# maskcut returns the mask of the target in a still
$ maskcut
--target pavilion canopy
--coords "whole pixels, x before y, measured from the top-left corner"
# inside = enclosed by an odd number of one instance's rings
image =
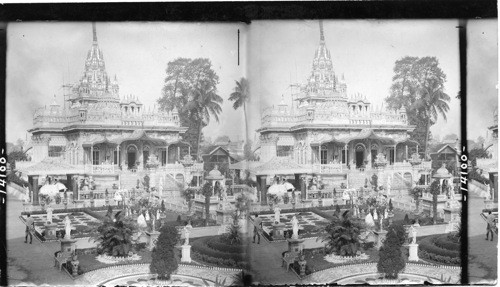
[[[75,174],[85,172],[81,168],[65,163],[62,159],[58,158],[46,158],[40,162],[28,167],[18,170],[22,173],[28,175],[42,175],[40,174],[49,175]]]

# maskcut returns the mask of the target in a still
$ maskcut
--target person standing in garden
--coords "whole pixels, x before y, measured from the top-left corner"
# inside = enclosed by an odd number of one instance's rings
[[[490,210],[488,213],[489,214],[486,219],[487,223],[487,230],[486,239],[484,240],[488,240],[489,239],[489,235],[491,232],[491,241],[493,241],[495,224],[495,217]]]
[[[262,219],[258,217],[258,214],[255,215],[254,224],[254,228],[253,243],[255,243],[255,239],[256,235],[258,238],[258,244],[260,244],[260,238],[261,238],[260,234],[262,231]]]
[[[26,224],[26,228],[25,243],[27,243],[28,235],[30,238],[30,244],[32,244],[32,233],[34,230],[34,219],[28,213],[27,218],[27,219],[25,223]]]

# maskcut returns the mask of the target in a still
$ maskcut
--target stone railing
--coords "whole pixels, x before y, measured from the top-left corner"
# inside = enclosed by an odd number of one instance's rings
[[[329,174],[333,173],[342,172],[343,170],[347,170],[347,169],[343,164],[339,163],[333,164],[313,164],[312,167],[312,172],[314,173]]]
[[[433,201],[433,196],[432,194],[428,192],[424,192],[422,196],[422,199],[429,200]],[[439,194],[437,198],[438,203],[439,202],[448,200],[447,199],[447,196],[444,194]]]
[[[119,170],[118,166],[111,164],[102,164],[100,165],[87,165],[85,166],[85,170],[88,171],[93,174],[114,174],[119,171]]]

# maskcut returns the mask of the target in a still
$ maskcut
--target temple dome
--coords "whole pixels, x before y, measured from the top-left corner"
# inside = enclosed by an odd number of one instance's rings
[[[433,178],[451,178],[452,175],[449,172],[446,168],[444,162],[442,166],[442,167],[437,170],[435,176],[434,174]]]
[[[220,171],[219,171],[217,166],[215,166],[213,170],[209,172],[209,175],[204,179],[213,180],[219,180],[224,179],[224,177]]]

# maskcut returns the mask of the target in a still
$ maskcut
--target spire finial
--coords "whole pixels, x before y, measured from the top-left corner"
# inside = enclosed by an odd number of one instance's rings
[[[323,42],[324,42],[325,38],[324,40],[323,24],[322,20],[319,21],[320,31],[320,41]]]
[[[93,41],[96,42],[97,42],[97,39],[96,26],[95,22],[92,23],[93,37]]]

